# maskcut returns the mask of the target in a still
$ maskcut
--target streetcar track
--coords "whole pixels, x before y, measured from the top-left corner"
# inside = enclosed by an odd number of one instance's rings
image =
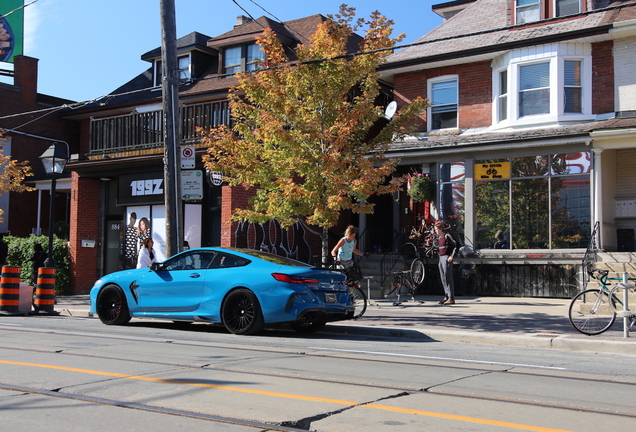
[[[66,399],[91,403],[96,404],[113,406],[144,411],[159,414],[163,414],[209,421],[217,423],[223,423],[249,427],[263,431],[298,432],[303,432],[307,429],[300,429],[279,424],[251,421],[189,411],[166,408],[122,401],[118,400],[77,395],[62,392],[58,389],[52,390],[48,390],[17,386],[9,386],[4,384],[0,384],[0,389],[18,392]]]
[[[67,356],[126,361],[156,365],[170,366],[186,369],[205,369],[256,376],[264,376],[327,383],[352,385],[364,388],[395,390],[401,392],[390,397],[394,397],[417,393],[427,393],[433,395],[476,400],[484,400],[528,406],[562,409],[587,413],[609,415],[636,419],[636,415],[627,413],[585,408],[549,403],[544,403],[507,398],[500,398],[482,395],[474,395],[451,392],[435,389],[451,382],[459,382],[480,375],[500,373],[528,376],[548,377],[552,375],[522,371],[483,369],[451,366],[451,368],[474,371],[475,374],[436,384],[426,388],[384,385],[312,377],[280,373],[275,373],[248,371],[240,369],[216,366],[208,364],[195,366],[181,363],[153,361],[93,354],[71,353],[58,350],[54,351],[0,346],[1,349],[20,351],[47,353],[54,353]],[[281,425],[290,427],[292,429],[280,429],[286,431],[292,431],[305,430],[306,422],[298,420],[281,423]],[[357,406],[369,405],[375,402],[363,402],[335,411],[329,415],[321,414],[311,418],[315,421]],[[586,378],[586,381],[634,386],[636,384],[616,381]],[[387,364],[406,363],[393,360],[370,360],[353,357],[343,357],[350,360],[382,362]],[[254,351],[290,355],[288,351],[265,349],[254,349]],[[61,394],[60,389],[37,391]],[[559,376],[560,379],[579,380],[582,378]],[[321,354],[316,356],[342,359],[342,356],[330,356]],[[186,343],[188,345],[208,347],[208,344],[201,344]],[[147,376],[167,371],[150,371]],[[12,387],[0,383],[0,388]],[[298,355],[314,355],[305,353],[294,353]],[[429,364],[418,364],[423,367],[432,366]],[[294,428],[295,424],[299,428]],[[225,348],[225,346],[216,345]]]

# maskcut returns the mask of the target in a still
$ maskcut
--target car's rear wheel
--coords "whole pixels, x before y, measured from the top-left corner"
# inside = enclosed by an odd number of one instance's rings
[[[96,311],[101,321],[107,325],[122,325],[128,323],[131,318],[124,293],[118,286],[112,285],[108,285],[100,291],[97,298]]]
[[[253,292],[247,289],[241,289],[233,290],[225,299],[222,305],[221,312],[222,321],[225,327],[233,334],[255,334],[260,332],[264,327],[264,320],[258,300]]]
[[[295,330],[296,332],[305,334],[309,333],[313,333],[320,330],[326,326],[326,322],[295,322],[290,324],[291,328]]]

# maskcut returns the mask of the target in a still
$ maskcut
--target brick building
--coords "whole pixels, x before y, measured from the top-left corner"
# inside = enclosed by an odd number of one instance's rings
[[[127,255],[139,250],[139,238],[151,234],[160,259],[165,258],[166,228],[164,189],[164,143],[161,81],[161,49],[157,48],[140,56],[150,64],[148,70],[124,84],[103,99],[67,114],[65,118],[80,124],[79,150],[67,167],[72,172],[72,184],[70,248],[74,291],[78,294],[88,292],[95,280],[104,274],[130,267],[132,262]],[[196,127],[209,128],[230,122],[228,103],[229,88],[237,83],[234,73],[241,70],[253,70],[261,53],[254,39],[266,28],[271,28],[290,53],[297,44],[305,43],[326,18],[319,14],[282,23],[263,17],[253,20],[240,16],[232,30],[216,37],[195,32],[176,40],[180,83],[179,88],[180,146],[195,149],[194,167],[181,169],[181,176],[187,175],[194,192],[182,200],[184,240],[192,247],[207,246],[235,246],[266,250],[308,262],[320,251],[319,238],[298,224],[286,232],[275,222],[262,225],[229,223],[231,211],[246,205],[251,193],[242,188],[231,188],[217,182],[214,173],[206,173],[202,165],[201,157],[207,149],[200,143]],[[351,49],[355,50],[360,37],[354,34],[351,39]]]
[[[393,84],[397,104],[407,103],[418,96],[428,97],[432,105],[419,119],[417,135],[394,144],[390,153],[401,159],[401,170],[429,173],[437,185],[437,193],[429,214],[403,196],[393,214],[401,215],[395,226],[405,232],[424,218],[446,220],[462,245],[463,256],[455,267],[459,294],[568,297],[580,290],[580,263],[590,241],[593,225],[599,224],[600,247],[607,251],[633,251],[636,222],[636,171],[632,168],[636,159],[636,118],[634,60],[636,56],[636,3],[632,1],[578,0],[518,2],[506,0],[462,0],[435,5],[434,10],[446,20],[410,46],[393,54],[381,69],[381,78]],[[503,249],[495,248],[496,236],[503,236]],[[437,284],[432,276],[429,286]]]
[[[61,113],[66,105],[72,101],[38,93],[37,85],[38,69],[38,59],[20,55],[15,57],[14,69],[10,70],[2,70],[2,74],[13,79],[13,83],[0,83],[0,128],[6,141],[2,144],[3,152],[18,161],[29,161],[34,176],[29,178],[29,184],[36,187],[38,191],[19,193],[10,192],[0,196],[0,207],[4,210],[3,221],[0,225],[0,234],[8,233],[21,237],[40,232],[46,233],[49,229],[49,194],[51,182],[45,173],[39,156],[55,142],[68,143],[70,152],[77,152],[76,144],[78,135],[77,123],[61,118]],[[68,222],[70,183],[68,173],[57,180],[55,214],[55,224]]]

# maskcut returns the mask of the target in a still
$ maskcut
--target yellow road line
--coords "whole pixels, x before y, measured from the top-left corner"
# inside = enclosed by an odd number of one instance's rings
[[[76,372],[104,376],[108,376],[152,382],[193,386],[260,395],[310,401],[315,402],[330,403],[347,406],[357,406],[386,411],[452,420],[489,425],[536,432],[570,432],[564,430],[484,419],[479,418],[403,408],[374,404],[362,404],[358,402],[283,393],[259,390],[204,383],[195,383],[186,381],[148,377],[85,369],[14,361],[0,360],[0,364],[7,364]]]

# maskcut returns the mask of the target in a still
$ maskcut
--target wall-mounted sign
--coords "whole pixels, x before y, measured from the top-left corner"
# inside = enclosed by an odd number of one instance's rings
[[[195,157],[195,147],[180,147],[181,159],[181,169],[194,169],[196,164]]]
[[[223,183],[223,174],[222,172],[218,172],[206,170],[206,179],[208,182],[210,186],[215,186],[217,187],[222,185]]]
[[[509,179],[510,177],[510,162],[496,162],[492,163],[476,163],[474,167],[475,175],[475,180]]]
[[[118,179],[118,205],[143,204],[151,204],[164,202],[164,180],[161,172],[152,172],[150,173],[143,173],[120,175]]]
[[[181,173],[181,196],[183,200],[191,201],[194,200],[201,200],[203,197],[203,172],[200,170],[183,170]]]

